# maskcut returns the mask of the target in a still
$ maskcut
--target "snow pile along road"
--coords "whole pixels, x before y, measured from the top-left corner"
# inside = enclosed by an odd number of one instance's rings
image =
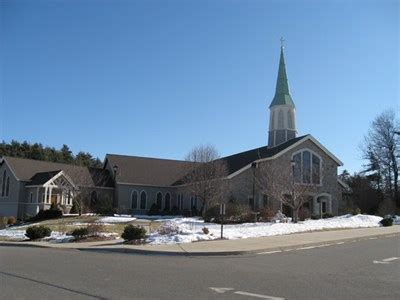
[[[125,223],[133,221],[137,220],[136,219],[135,217],[131,217],[130,215],[113,215],[115,216],[105,217],[104,217],[98,220],[98,222],[105,223],[110,223],[114,224],[115,223]]]
[[[365,215],[347,215],[325,219],[315,220],[307,220],[296,224],[292,223],[248,223],[233,225],[224,225],[224,238],[231,239],[238,239],[254,237],[259,237],[290,234],[293,233],[332,229],[349,228],[380,227],[379,221],[383,218],[377,216]],[[219,238],[220,234],[220,224],[204,223],[204,221],[194,218],[176,218],[165,223],[162,227],[163,234],[157,232],[150,235],[147,241],[151,244],[164,244],[187,243],[196,241],[213,240]],[[203,226],[209,228],[209,234],[204,234],[202,230]],[[170,226],[170,234],[165,234]]]

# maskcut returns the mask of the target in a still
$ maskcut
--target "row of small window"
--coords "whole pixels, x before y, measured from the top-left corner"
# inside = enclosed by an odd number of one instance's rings
[[[38,199],[41,201],[38,203],[45,203],[50,204],[51,202],[51,200],[48,193],[47,202],[45,198],[45,193],[42,193],[42,197]],[[64,198],[65,203],[61,203],[61,204],[72,205],[72,198],[70,194],[69,193],[65,199]],[[33,193],[31,192],[29,196],[29,203],[34,203],[33,198]],[[52,195],[56,197],[58,196],[54,195]]]
[[[139,198],[138,191],[134,190],[131,195],[131,209],[148,209],[147,204],[147,195],[145,191],[140,192],[140,202],[138,202]],[[156,196],[156,204],[158,209],[171,210],[171,196],[168,191],[163,198],[163,193],[158,192]],[[178,210],[183,210],[184,207],[183,202],[184,198],[182,194],[178,194],[177,199],[177,206]],[[197,209],[197,196],[191,196],[191,209]]]
[[[293,171],[293,178],[295,183],[312,184],[317,184],[317,185],[321,184],[321,158],[315,154],[308,150],[304,150],[293,155],[292,160],[294,162]]]
[[[10,178],[8,177],[7,176],[6,170],[4,170],[2,180],[2,184],[1,195],[2,197],[7,196],[5,197],[9,196],[9,190]]]

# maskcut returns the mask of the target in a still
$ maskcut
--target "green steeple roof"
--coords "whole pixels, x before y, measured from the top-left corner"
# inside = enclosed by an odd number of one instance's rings
[[[275,95],[271,104],[270,107],[277,105],[290,105],[294,107],[295,106],[293,101],[290,95],[289,90],[288,81],[285,66],[284,55],[283,50],[283,46],[281,46],[280,60],[277,80],[276,89]]]

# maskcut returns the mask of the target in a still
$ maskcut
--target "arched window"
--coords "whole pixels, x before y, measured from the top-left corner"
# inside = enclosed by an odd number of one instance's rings
[[[321,184],[321,158],[316,154],[309,150],[303,150],[296,153],[292,156],[292,161],[294,162],[293,171],[292,175],[295,183],[314,184]]]
[[[168,192],[165,196],[165,198],[164,209],[168,211],[169,210],[171,209],[171,197],[169,193]]]
[[[284,127],[284,114],[282,110],[280,110],[278,114],[278,129],[283,129]]]
[[[293,118],[293,113],[290,109],[287,113],[288,127],[290,129],[294,129]]]
[[[183,194],[179,194],[178,197],[178,208],[179,210],[183,210]]]
[[[4,196],[5,194],[6,178],[6,170],[4,170],[2,180],[2,191],[1,195]]]
[[[196,210],[197,208],[197,195],[192,195],[191,198],[191,210]]]
[[[145,191],[142,191],[140,197],[140,209],[146,209],[147,205],[147,196]]]
[[[9,187],[10,181],[9,183],[10,180],[9,179],[11,178],[7,177],[6,186],[6,196],[9,196]]]
[[[162,209],[162,197],[163,199],[162,194],[161,192],[158,192],[156,198],[156,204],[158,209]]]
[[[131,208],[133,209],[137,209],[138,207],[138,193],[135,189],[133,192],[132,190],[131,199]]]

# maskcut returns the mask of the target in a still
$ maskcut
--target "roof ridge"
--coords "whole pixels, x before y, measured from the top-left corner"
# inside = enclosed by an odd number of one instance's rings
[[[187,163],[189,161],[183,160],[172,159],[164,158],[153,157],[139,156],[128,155],[116,154],[112,154],[108,153],[107,152],[106,157],[113,156],[125,157],[132,158],[148,159],[155,160],[171,161],[176,162],[183,162]]]
[[[65,163],[61,162],[55,162],[43,160],[28,158],[27,158],[12,156],[5,155],[1,157],[4,158],[9,158],[13,159],[26,160],[38,162],[44,163],[55,164],[59,164],[68,166],[77,167],[90,168],[88,167],[78,165]]]

